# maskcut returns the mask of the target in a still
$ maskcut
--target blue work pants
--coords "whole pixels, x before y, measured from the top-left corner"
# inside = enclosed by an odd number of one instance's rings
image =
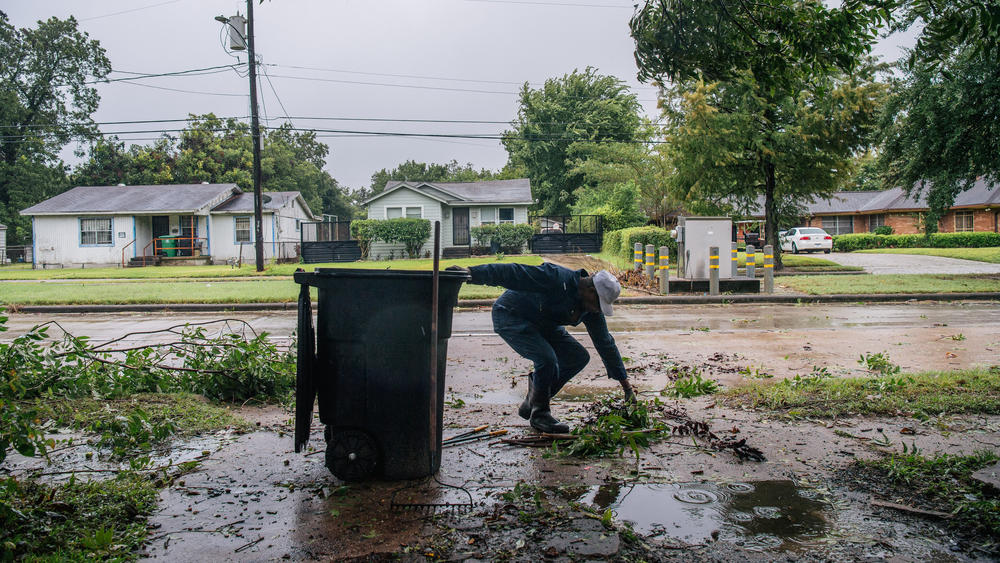
[[[590,358],[588,351],[561,326],[542,329],[520,317],[513,311],[501,305],[495,304],[492,310],[492,318],[495,332],[521,356],[532,361],[534,365],[532,377],[532,383],[539,389],[547,390],[549,397],[553,396],[574,376],[586,366]]]

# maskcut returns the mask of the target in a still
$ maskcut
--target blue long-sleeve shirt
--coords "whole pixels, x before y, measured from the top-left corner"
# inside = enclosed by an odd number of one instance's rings
[[[507,289],[495,303],[511,311],[521,318],[543,331],[559,326],[584,324],[607,370],[609,377],[620,381],[628,377],[614,338],[609,334],[604,314],[583,311],[578,291],[580,277],[587,275],[585,270],[575,271],[555,264],[545,263],[539,266],[529,266],[521,264],[486,264],[469,268],[471,279],[469,283],[485,285],[501,286]]]

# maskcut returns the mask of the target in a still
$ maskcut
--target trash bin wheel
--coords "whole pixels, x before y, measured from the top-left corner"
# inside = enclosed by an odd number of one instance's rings
[[[345,481],[358,481],[375,477],[379,468],[380,454],[378,446],[374,439],[366,432],[354,429],[333,429],[328,426],[325,431],[325,436],[327,440],[326,459],[326,464],[335,477]]]

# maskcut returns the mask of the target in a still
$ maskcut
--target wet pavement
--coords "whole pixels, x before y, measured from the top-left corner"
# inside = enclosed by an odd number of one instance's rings
[[[172,561],[322,560],[397,555],[434,559],[443,550],[456,560],[557,560],[561,558],[617,560],[844,560],[899,557],[903,560],[962,560],[939,527],[870,505],[868,496],[836,486],[835,475],[856,459],[873,458],[905,441],[927,452],[969,452],[1000,441],[1000,416],[950,417],[931,420],[850,418],[828,421],[779,418],[722,407],[712,396],[680,402],[687,411],[725,437],[745,437],[768,458],[764,463],[741,462],[734,455],[693,446],[690,437],[671,437],[634,456],[588,459],[555,457],[548,449],[511,446],[490,439],[444,449],[437,481],[342,483],[324,467],[322,427],[315,419],[308,452],[294,454],[287,412],[278,407],[240,409],[242,415],[263,425],[250,434],[197,437],[156,459],[198,459],[200,466],[163,489],[144,556]],[[670,382],[672,370],[693,368],[729,387],[764,371],[777,378],[807,373],[817,364],[840,376],[860,375],[859,354],[885,352],[906,370],[952,369],[1000,363],[1000,304],[911,302],[906,304],[623,306],[610,323],[637,389],[650,398]],[[524,395],[528,365],[491,332],[488,310],[457,311],[448,351],[445,438],[482,424],[520,436],[529,430],[513,410]],[[66,330],[101,341],[132,331],[157,330],[178,324],[234,317],[284,343],[291,342],[295,313],[165,314],[11,315],[6,340],[45,320],[57,320]],[[574,331],[591,352],[592,362],[554,401],[555,414],[575,425],[583,417],[587,400],[617,388],[607,379],[587,336]],[[521,482],[541,486],[546,503],[558,504],[561,516],[550,523],[503,496]],[[424,512],[392,509],[393,502],[466,504],[471,496],[473,510]],[[885,436],[892,446],[883,449],[860,437]],[[635,544],[620,526],[629,523],[642,540]],[[608,510],[615,529],[597,521]],[[136,334],[130,342],[141,342],[151,336]]]
[[[833,253],[822,257],[845,266],[863,267],[867,273],[879,275],[887,274],[1000,274],[1000,264],[995,264],[945,257],[919,255],[864,253]]]

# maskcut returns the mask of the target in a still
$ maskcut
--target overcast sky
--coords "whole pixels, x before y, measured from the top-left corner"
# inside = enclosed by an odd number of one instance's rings
[[[268,77],[261,76],[260,111],[276,127],[289,115],[294,126],[341,131],[491,135],[503,131],[516,114],[518,89],[525,81],[539,86],[544,80],[590,66],[625,81],[637,94],[648,117],[656,117],[655,88],[638,83],[627,23],[634,9],[632,0],[268,0],[254,6],[256,49]],[[226,65],[236,62],[221,44],[222,25],[213,17],[246,12],[246,3],[236,0],[4,0],[0,5],[16,27],[34,27],[36,20],[75,15],[82,29],[103,45],[115,71],[153,74]],[[93,118],[98,122],[181,119],[190,113],[240,117],[249,116],[248,80],[230,69],[209,74],[152,78],[98,85],[102,103]],[[376,136],[329,132],[319,134],[331,149],[326,168],[344,187],[367,187],[372,173],[410,159],[426,162],[468,161],[478,168],[499,169],[508,159],[499,141]],[[341,118],[497,121],[501,124],[411,123],[345,120]],[[182,128],[183,124],[160,123],[149,125],[100,125],[103,131]],[[898,58],[900,38],[881,44],[876,52],[892,60]],[[157,134],[120,135],[144,143]],[[64,156],[70,164],[77,162],[68,149]],[[109,78],[131,76],[115,72]]]

